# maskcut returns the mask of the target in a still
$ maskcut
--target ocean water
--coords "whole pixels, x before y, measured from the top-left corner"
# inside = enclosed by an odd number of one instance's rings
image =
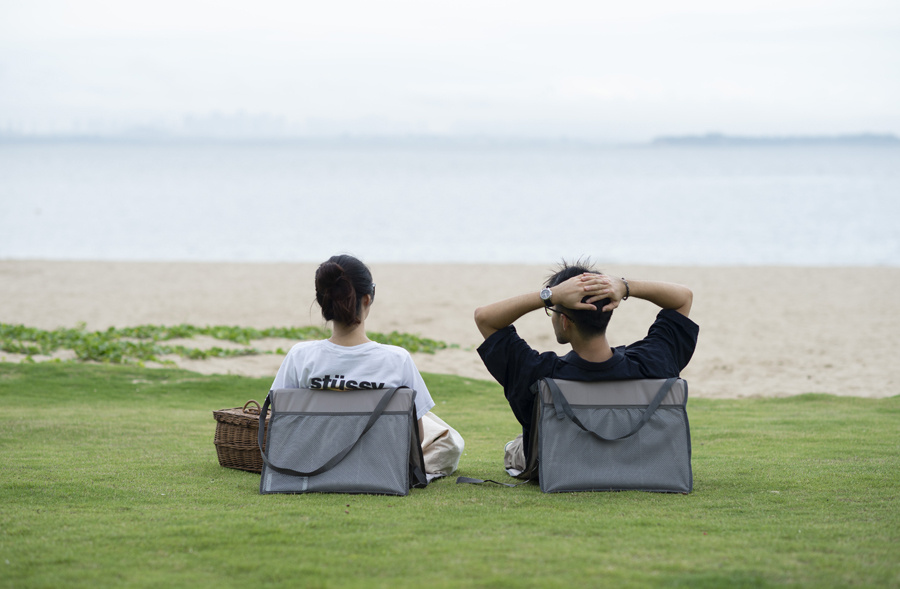
[[[236,261],[320,261],[335,253],[350,252],[372,262],[516,262],[544,264],[584,255],[604,264],[725,265],[900,266],[900,148],[879,146],[613,147],[556,142],[401,141],[235,142],[147,142],[34,141],[0,143],[0,259]]]

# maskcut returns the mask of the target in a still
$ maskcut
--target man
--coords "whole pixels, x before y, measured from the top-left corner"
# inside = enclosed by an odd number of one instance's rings
[[[507,468],[523,469],[529,448],[521,442],[529,439],[534,399],[530,387],[542,377],[581,381],[620,380],[675,377],[687,365],[695,348],[700,327],[688,318],[694,296],[689,288],[677,284],[616,278],[594,271],[586,264],[563,264],[561,269],[551,276],[543,289],[501,301],[476,309],[475,322],[485,340],[477,350],[489,372],[503,386],[505,395],[523,430],[523,435],[507,445]],[[630,345],[611,348],[606,337],[606,328],[614,309],[630,298],[644,299],[662,308],[646,337]],[[571,345],[572,351],[562,357],[552,352],[539,353],[518,336],[513,323],[525,314],[542,309],[549,315],[558,343]]]

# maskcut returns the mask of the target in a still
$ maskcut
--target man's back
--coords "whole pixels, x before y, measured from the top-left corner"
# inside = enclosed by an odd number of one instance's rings
[[[531,427],[533,401],[532,385],[542,377],[581,381],[620,380],[677,377],[689,361],[696,346],[700,327],[688,318],[693,299],[691,291],[685,287],[668,283],[624,280],[595,273],[581,266],[565,266],[550,279],[543,291],[521,295],[479,308],[475,314],[476,323],[485,339],[478,351],[490,373],[503,386],[505,395],[527,438]],[[662,308],[645,338],[626,346],[610,348],[604,332],[614,310],[622,301],[632,297],[646,300]],[[572,345],[572,352],[561,357],[552,352],[540,353],[529,346],[517,333],[513,324],[520,316],[543,307],[549,315],[558,342]]]

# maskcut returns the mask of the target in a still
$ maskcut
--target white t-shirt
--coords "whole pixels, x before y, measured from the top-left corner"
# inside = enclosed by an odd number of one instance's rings
[[[421,419],[435,404],[408,351],[400,347],[372,342],[350,347],[337,345],[327,340],[298,342],[293,346],[284,359],[272,385],[272,389],[289,388],[302,388],[336,390],[373,389],[406,386],[416,391],[416,406],[417,418]]]

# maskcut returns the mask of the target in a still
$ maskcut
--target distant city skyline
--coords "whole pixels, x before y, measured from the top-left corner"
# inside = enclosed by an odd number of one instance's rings
[[[582,1],[489,3],[461,0],[450,5],[397,0],[369,3],[359,0],[316,3],[263,0],[254,4],[197,0],[115,3],[104,0],[0,0],[0,135],[92,135],[149,134],[228,136],[300,136],[369,135],[560,137],[613,141],[648,141],[660,136],[718,133],[743,136],[798,136],[900,133],[900,3],[884,0],[769,0],[724,3],[707,0],[640,1],[623,5]]]
[[[561,135],[553,136],[520,134],[504,135],[477,133],[468,135],[436,134],[357,125],[352,132],[332,130],[327,124],[314,125],[291,124],[282,117],[267,115],[254,116],[243,112],[232,116],[215,113],[207,117],[189,116],[180,121],[139,125],[129,124],[118,126],[109,123],[89,122],[53,129],[18,129],[10,126],[0,128],[0,140],[114,140],[169,141],[202,139],[217,140],[293,140],[376,139],[406,141],[430,140],[443,141],[497,140],[526,141],[574,141],[605,144],[640,144],[660,146],[711,146],[715,147],[785,145],[845,145],[900,146],[900,136],[890,133],[856,133],[793,135],[782,134],[746,135],[711,132],[676,135],[658,135],[648,139],[612,141],[603,138]]]

